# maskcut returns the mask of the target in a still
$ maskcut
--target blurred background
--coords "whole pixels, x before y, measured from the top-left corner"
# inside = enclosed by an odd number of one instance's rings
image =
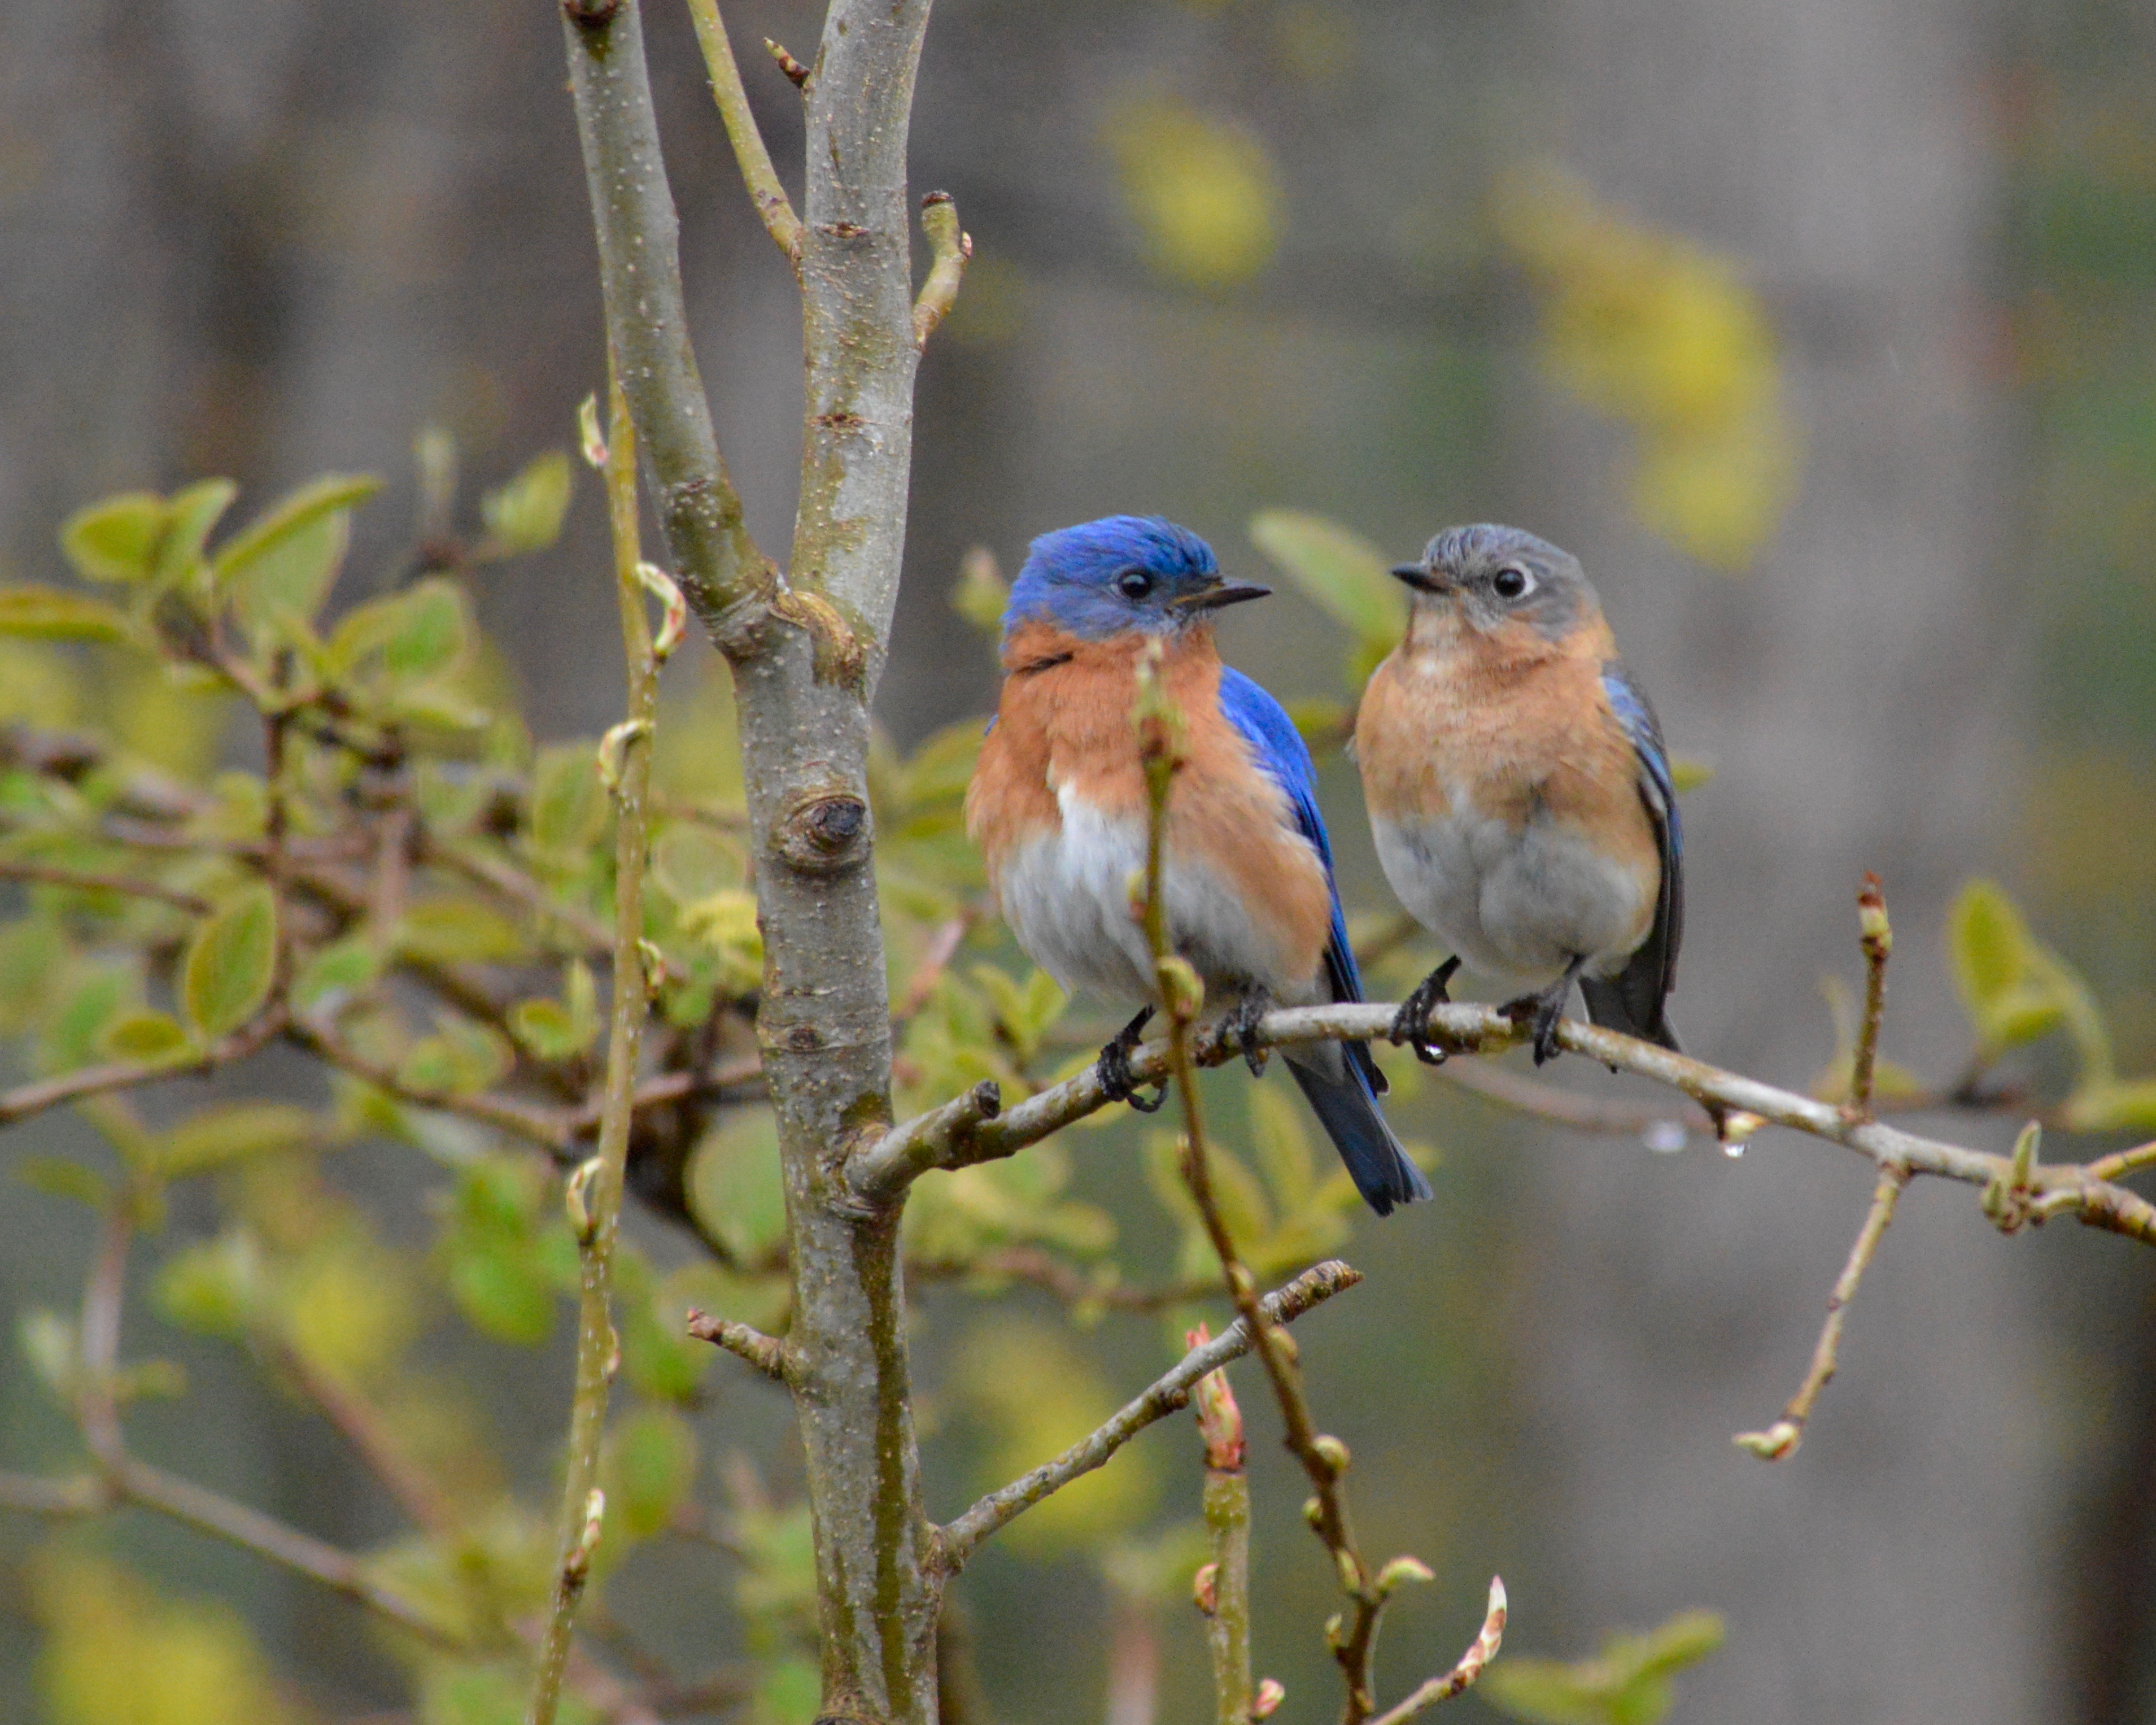
[[[901,747],[991,704],[993,650],[949,602],[961,557],[982,545],[1013,572],[1034,533],[1113,511],[1169,514],[1260,579],[1259,511],[1314,511],[1403,557],[1448,522],[1512,520],[1580,553],[1677,752],[1713,770],[1686,801],[1691,916],[1673,1017],[1694,1053],[1803,1088],[1836,1050],[1823,977],[1859,977],[1852,894],[1865,868],[1884,876],[1897,932],[1886,1054],[1940,1086],[1969,1059],[1941,935],[1958,885],[1995,875],[2103,1004],[2123,1073],[2156,1057],[2156,8],[2141,0],[1538,0],[1528,6],[1367,0],[941,0],[914,119],[913,184],[952,191],[977,249],[960,303],[921,366],[906,582],[878,712]],[[2145,1252],[2066,1224],[2003,1241],[1965,1189],[1912,1190],[1871,1275],[1802,1454],[1770,1467],[1732,1448],[1796,1387],[1871,1183],[1854,1157],[1770,1132],[1741,1158],[1560,1132],[1404,1074],[1403,1129],[1436,1149],[1436,1204],[1356,1229],[1346,1251],[1372,1280],[1299,1329],[1322,1420],[1351,1444],[1363,1526],[1438,1571],[1388,1622],[1388,1686],[1450,1664],[1501,1571],[1515,1601],[1507,1650],[1572,1658],[1694,1607],[1722,1614],[1727,1642],[1680,1682],[1679,1721],[2156,1721],[2156,1281]],[[388,491],[357,517],[354,592],[390,568],[415,513],[414,435],[442,425],[484,485],[570,439],[574,405],[601,380],[594,261],[556,20],[544,4],[30,0],[0,74],[0,576],[56,579],[58,521],[103,493],[228,474],[254,502],[324,469],[381,473]],[[1182,1430],[1138,1445],[1096,1521],[984,1553],[960,1587],[991,1716],[1055,1722],[1111,1717],[1111,1671],[1160,1660],[1158,1717],[1200,1716],[1204,1651],[1187,1605],[1140,1605],[1144,1538],[1195,1512],[1195,1447]],[[705,376],[753,532],[783,559],[798,455],[798,328],[791,279],[740,191],[680,10],[649,0],[648,31]],[[1016,1358],[1112,1406],[1170,1357],[1163,1320],[1126,1313],[1073,1330],[1045,1295],[926,1296],[918,1361],[932,1504],[948,1514],[1004,1468],[996,1361]],[[228,1351],[160,1334],[196,1391],[141,1419],[143,1450],[346,1544],[382,1537],[392,1518],[334,1435]],[[236,1606],[300,1708],[321,1717],[403,1717],[400,1682],[345,1607],[226,1549],[136,1515],[100,1537],[161,1585]],[[547,560],[476,589],[546,737],[594,734],[618,710],[602,509],[587,483]],[[1318,1631],[1332,1590],[1253,1379],[1259,1667],[1287,1682],[1290,1717],[1333,1705]],[[612,1612],[690,1667],[737,1645],[724,1558],[700,1548],[641,1556],[609,1591]],[[1347,699],[1353,638],[1286,583],[1224,627],[1224,650],[1286,698]],[[570,1375],[560,1331],[541,1355],[470,1338],[454,1368],[485,1390],[513,1476],[543,1486]],[[83,1215],[13,1183],[0,1188],[0,1309],[69,1300],[89,1245]],[[1075,1137],[1074,1189],[1115,1219],[1127,1261],[1171,1272],[1173,1236],[1148,1193],[1134,1129]],[[808,58],[821,14],[804,0],[735,0],[727,18],[781,168],[798,153],[799,104],[754,44],[770,34]],[[0,1510],[0,1716],[40,1717],[32,1520]],[[777,1398],[722,1369],[695,1421],[706,1456],[744,1453],[783,1491],[798,1472]],[[0,1466],[54,1464],[69,1435],[14,1356],[0,1370]],[[1322,762],[1350,905],[1380,927],[1393,909],[1370,855],[1352,763]],[[332,1169],[400,1243],[424,1238],[408,1157],[359,1149]],[[1939,1134],[2002,1148],[2015,1121],[1945,1117]],[[0,1141],[0,1161],[77,1142],[51,1121]],[[662,1265],[693,1245],[648,1218],[637,1229]],[[1089,1548],[1101,1528],[1127,1543],[1122,1580]],[[1618,1081],[1560,1068],[1554,1081],[1614,1096]],[[1416,947],[1384,974],[1396,988],[1435,955]]]

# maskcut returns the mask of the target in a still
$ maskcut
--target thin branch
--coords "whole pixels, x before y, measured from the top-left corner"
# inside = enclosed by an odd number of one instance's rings
[[[526,1725],[552,1725],[576,1615],[602,1524],[605,1499],[598,1484],[611,1381],[619,1357],[611,1308],[613,1270],[642,1034],[649,1013],[649,983],[642,957],[643,891],[649,843],[647,800],[657,701],[657,659],[649,627],[639,575],[636,437],[618,364],[610,361],[608,449],[605,473],[628,688],[621,765],[612,779],[617,806],[612,1006],[603,1105],[597,1154],[570,1175],[566,1194],[578,1245],[581,1276],[578,1357],[563,1495],[562,1529],[552,1604],[539,1646]]]
[[[1861,942],[1866,964],[1866,1001],[1852,1057],[1851,1108],[1859,1119],[1872,1118],[1875,1069],[1884,1001],[1886,968],[1892,951],[1892,937],[1879,876],[1867,870],[1859,893]]]
[[[639,0],[621,1],[579,15],[565,8],[563,26],[572,95],[597,237],[610,355],[618,367],[655,487],[658,508],[677,573],[692,604],[722,649],[746,651],[776,578],[746,529],[739,496],[721,458],[692,346],[680,271],[677,217],[665,169],[642,39]]]
[[[921,203],[921,226],[932,248],[932,267],[915,302],[912,316],[916,347],[923,347],[954,303],[973,248],[970,235],[963,231],[951,193],[937,191],[926,194]]]
[[[1733,1440],[1737,1445],[1764,1460],[1778,1461],[1796,1452],[1816,1399],[1836,1370],[1838,1348],[1847,1307],[1852,1301],[1910,1178],[1908,1171],[1890,1166],[1881,1169],[1866,1216],[1842,1271],[1828,1298],[1827,1315],[1805,1379],[1787,1404],[1781,1417],[1766,1430],[1738,1434]]]
[[[151,880],[18,860],[0,860],[0,880],[14,880],[56,886],[84,891],[100,891],[162,902],[196,915],[208,915],[215,907],[198,895]]]
[[[982,1541],[1058,1489],[1100,1466],[1144,1428],[1188,1404],[1192,1385],[1208,1373],[1249,1353],[1254,1345],[1252,1327],[1240,1318],[1217,1339],[1192,1349],[1179,1363],[1091,1435],[1012,1483],[983,1497],[938,1532],[937,1549],[944,1574],[956,1574]],[[1328,1260],[1315,1266],[1260,1302],[1265,1326],[1285,1326],[1323,1301],[1362,1281],[1361,1274],[1341,1260]]]
[[[285,1009],[275,1001],[254,1020],[198,1054],[166,1061],[123,1061],[81,1068],[52,1077],[21,1085],[0,1093],[0,1128],[63,1104],[173,1078],[203,1073],[237,1062],[257,1052],[284,1027]]]
[[[1501,1578],[1492,1577],[1485,1620],[1476,1638],[1450,1672],[1425,1682],[1399,1703],[1377,1717],[1370,1725],[1401,1725],[1432,1706],[1457,1697],[1473,1685],[1499,1651],[1508,1613],[1507,1593]]]
[[[1205,1444],[1202,1512],[1209,1538],[1211,1558],[1199,1572],[1193,1587],[1198,1605],[1208,1620],[1206,1637],[1213,1671],[1216,1725],[1250,1725],[1254,1697],[1250,1645],[1250,1504],[1243,1420],[1224,1370],[1201,1378],[1194,1389],[1197,1421]],[[1201,1346],[1210,1337],[1203,1324],[1186,1336],[1188,1345]]]
[[[2156,1165],[2156,1139],[2148,1142],[2105,1156],[2087,1165],[2087,1172],[2092,1179],[2109,1181],[2140,1168]]]
[[[715,1317],[693,1308],[686,1314],[687,1333],[726,1349],[771,1378],[783,1384],[789,1381],[789,1364],[785,1343],[745,1323]]]
[[[754,117],[716,0],[688,0],[689,8],[706,64],[711,90],[746,187],[771,237],[798,270],[803,247],[803,227],[789,201]]]
[[[2007,1158],[1910,1132],[1879,1121],[1854,1121],[1835,1105],[1769,1085],[1616,1032],[1568,1017],[1558,1025],[1559,1046],[1597,1063],[1644,1076],[1685,1094],[1851,1150],[1881,1167],[1903,1166],[1913,1175],[1943,1178],[1982,1188],[2010,1172]],[[1091,1069],[979,1124],[962,1145],[937,1132],[934,1112],[901,1124],[849,1163],[849,1178],[856,1185],[880,1180],[900,1165],[913,1172],[963,1167],[1012,1154],[1110,1104]],[[2156,1204],[2108,1182],[2098,1168],[2059,1163],[2041,1168],[2034,1189],[2049,1214],[2071,1213],[2084,1223],[2156,1245]],[[1260,1019],[1251,1034],[1254,1046],[1280,1049],[1324,1040],[1387,1040],[1396,1008],[1380,1002],[1277,1009]],[[1466,1003],[1439,1005],[1430,1014],[1435,1037],[1454,1055],[1491,1055],[1525,1044],[1525,1034],[1492,1007]],[[1168,1045],[1161,1040],[1144,1045],[1130,1057],[1134,1078],[1156,1081],[1169,1070]],[[1233,1050],[1206,1045],[1193,1050],[1199,1065],[1218,1065],[1235,1057]]]
[[[573,1142],[572,1117],[561,1111],[517,1102],[489,1091],[469,1093],[423,1090],[403,1084],[393,1070],[365,1057],[319,1019],[295,1018],[286,1030],[290,1039],[326,1063],[411,1106],[460,1115],[562,1155],[567,1153]]]
[[[602,922],[586,910],[560,901],[536,880],[505,860],[472,845],[452,844],[436,837],[422,828],[417,836],[422,860],[448,868],[532,913],[542,925],[552,922],[572,932],[585,952],[610,953],[613,937]]]

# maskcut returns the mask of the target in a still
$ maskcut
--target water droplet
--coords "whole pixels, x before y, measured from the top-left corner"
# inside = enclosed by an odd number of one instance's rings
[[[1732,1159],[1741,1158],[1745,1153],[1746,1147],[1745,1142],[1741,1139],[1731,1142],[1726,1142],[1722,1146],[1725,1155]]]

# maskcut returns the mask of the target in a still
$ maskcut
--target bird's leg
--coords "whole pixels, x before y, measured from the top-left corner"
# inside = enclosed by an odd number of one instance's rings
[[[1440,964],[1419,983],[1400,1008],[1390,1028],[1389,1038],[1395,1045],[1406,1044],[1423,1063],[1440,1066],[1446,1058],[1445,1051],[1430,1041],[1430,1014],[1437,1004],[1449,1004],[1449,983],[1460,967],[1461,960],[1455,954]]]
[[[1127,1102],[1137,1111],[1149,1114],[1158,1111],[1167,1098],[1167,1085],[1162,1082],[1149,1098],[1142,1094],[1132,1070],[1130,1055],[1141,1044],[1144,1029],[1155,1009],[1149,1006],[1142,1009],[1101,1051],[1096,1062],[1096,1075],[1109,1101]]]
[[[1274,1004],[1270,991],[1255,984],[1244,993],[1235,1008],[1222,1019],[1219,1029],[1219,1046],[1224,1051],[1241,1054],[1254,1077],[1264,1075],[1270,1052],[1257,1044],[1256,1028]]]
[[[1557,1027],[1573,984],[1586,960],[1584,956],[1575,956],[1558,979],[1544,989],[1505,1004],[1499,1011],[1513,1022],[1532,1024],[1534,1062],[1538,1067],[1558,1055]]]

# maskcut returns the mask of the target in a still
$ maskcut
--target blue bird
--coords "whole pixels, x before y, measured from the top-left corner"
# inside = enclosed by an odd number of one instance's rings
[[[1163,834],[1163,899],[1171,942],[1204,983],[1209,1000],[1228,1004],[1224,1029],[1245,1036],[1268,1006],[1360,999],[1308,751],[1281,706],[1253,680],[1220,663],[1211,619],[1219,608],[1265,596],[1266,588],[1224,579],[1209,547],[1190,532],[1160,519],[1114,516],[1034,540],[1004,617],[1000,705],[966,798],[967,830],[982,850],[1004,916],[1024,951],[1065,988],[1147,1004],[1101,1055],[1099,1071],[1111,1094],[1144,1108],[1159,1105],[1134,1093],[1127,1060],[1159,1000],[1150,952],[1131,906],[1129,881],[1145,865],[1147,798],[1133,714],[1141,653],[1159,641],[1162,687],[1184,718],[1183,765],[1173,784]],[[1389,1127],[1374,1099],[1386,1086],[1363,1042],[1286,1049],[1284,1057],[1366,1201],[1379,1214],[1431,1194]]]
[[[1656,714],[1621,663],[1596,595],[1575,557],[1520,529],[1486,525],[1450,529],[1431,539],[1421,560],[1392,571],[1414,591],[1407,637],[1373,675],[1358,712],[1357,752],[1380,861],[1400,901],[1455,952],[1404,1004],[1394,1033],[1428,1059],[1427,1016],[1460,963],[1528,992],[1504,1009],[1532,1025],[1537,1065],[1556,1052],[1556,1024],[1576,979],[1594,1022],[1676,1050],[1666,1014],[1682,932],[1682,833],[1670,768]]]

